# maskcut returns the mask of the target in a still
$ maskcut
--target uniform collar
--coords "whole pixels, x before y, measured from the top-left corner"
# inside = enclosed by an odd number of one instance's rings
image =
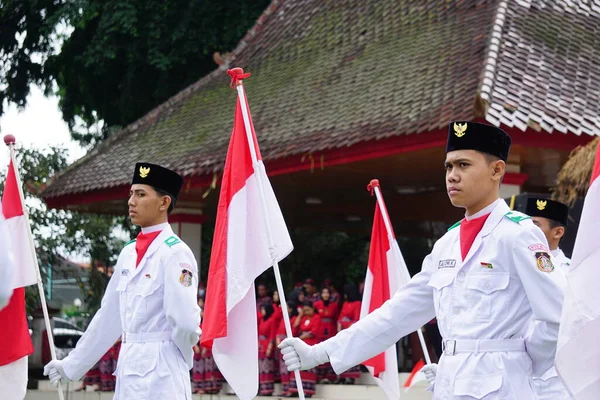
[[[468,217],[465,213],[465,218],[467,221],[475,219],[491,213],[496,207],[497,204],[501,199],[498,198],[493,202],[478,212]]]
[[[168,222],[164,222],[166,223],[163,223],[155,225],[148,227],[143,227],[141,228],[141,232],[145,234],[151,233],[164,230],[167,226],[169,226]]]

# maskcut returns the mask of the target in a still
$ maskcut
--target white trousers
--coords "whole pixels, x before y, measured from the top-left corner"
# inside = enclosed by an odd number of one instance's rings
[[[25,398],[28,378],[28,355],[6,365],[0,366],[0,387],[2,392],[0,397],[4,400],[22,400]]]

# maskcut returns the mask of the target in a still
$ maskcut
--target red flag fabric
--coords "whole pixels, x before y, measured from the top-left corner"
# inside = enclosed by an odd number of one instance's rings
[[[202,346],[211,348],[217,365],[227,381],[241,399],[250,399],[256,396],[258,389],[258,342],[254,280],[273,264],[274,260],[280,261],[292,251],[293,247],[283,217],[264,168],[248,108],[252,140],[258,161],[253,165],[240,100],[238,96],[232,134],[225,165],[217,213],[209,270],[201,340]],[[275,242],[273,249],[269,248],[266,223],[267,219]],[[263,196],[267,207],[262,207]]]

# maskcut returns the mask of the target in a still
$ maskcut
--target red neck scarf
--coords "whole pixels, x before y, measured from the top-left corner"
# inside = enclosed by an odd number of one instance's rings
[[[136,265],[136,269],[149,247],[157,236],[161,233],[161,231],[158,231],[145,234],[140,232],[137,237],[135,247],[137,255]]]
[[[463,219],[460,225],[460,236],[459,234],[462,260],[464,261],[476,237],[483,227],[490,214],[489,214],[473,219],[469,220]]]

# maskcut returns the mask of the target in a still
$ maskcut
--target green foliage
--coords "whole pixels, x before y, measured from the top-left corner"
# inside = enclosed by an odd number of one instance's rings
[[[132,122],[217,67],[213,59],[213,52],[232,50],[268,4],[269,0],[40,0],[31,1],[4,0],[0,5],[0,58],[4,66],[0,72],[0,88],[6,87],[6,92],[0,92],[0,105],[4,98],[21,106],[25,105],[30,83],[44,84],[48,93],[55,90],[51,82],[56,82],[61,111],[72,131],[73,137],[85,146],[90,146],[110,136],[115,130]],[[70,35],[59,33],[67,31],[67,26],[73,29]],[[22,44],[15,36],[25,36]]]
[[[24,191],[40,265],[57,265],[60,254],[76,253],[89,256],[93,262],[90,270],[89,283],[85,286],[80,282],[88,309],[93,312],[98,308],[107,282],[107,276],[98,270],[98,266],[113,266],[124,242],[113,235],[116,226],[129,230],[125,217],[118,217],[71,212],[62,210],[48,209],[36,194],[48,183],[51,177],[56,175],[67,166],[67,153],[65,149],[51,147],[45,150],[17,148],[18,169],[24,184]],[[29,310],[37,307],[39,299],[37,287],[32,286],[27,289],[27,302]],[[0,175],[0,193],[4,190],[5,177]],[[45,268],[40,268],[45,281]]]

